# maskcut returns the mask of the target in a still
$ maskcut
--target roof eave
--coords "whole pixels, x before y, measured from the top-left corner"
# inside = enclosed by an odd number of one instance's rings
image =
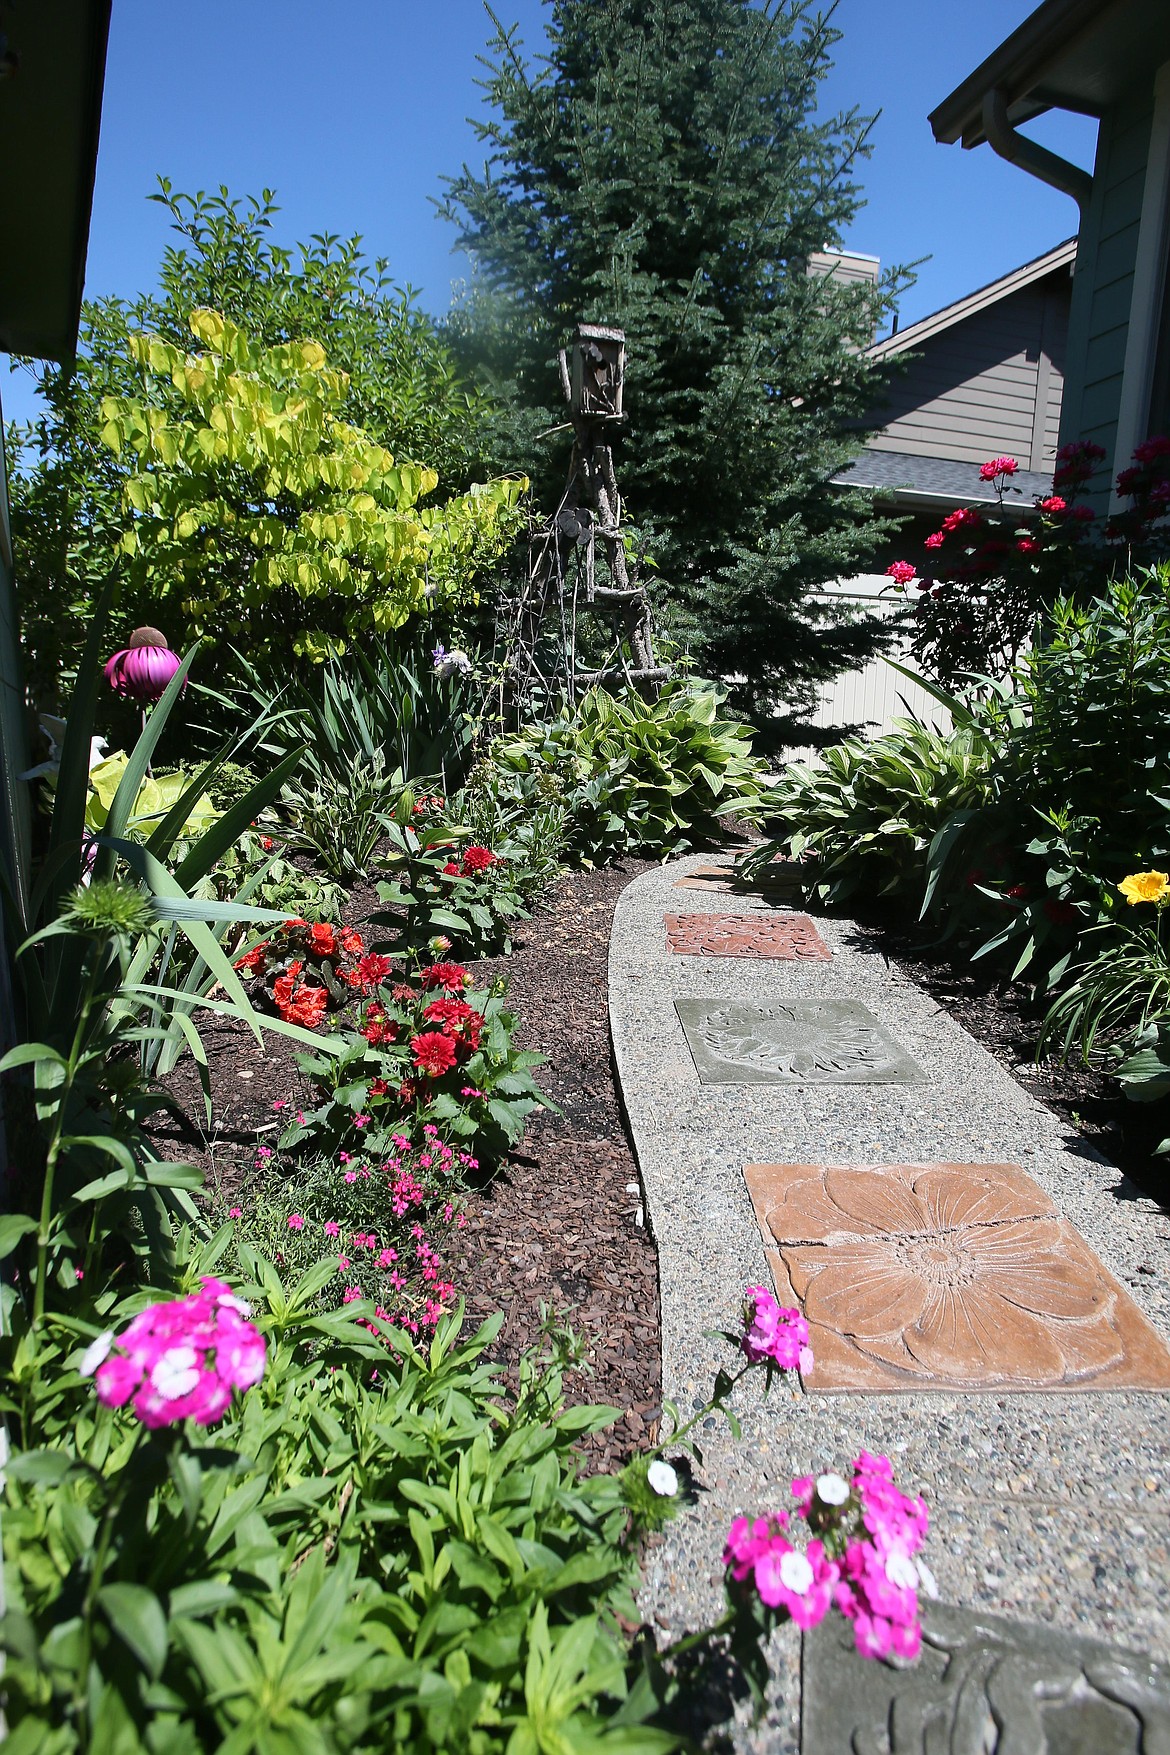
[[[1044,68],[1077,35],[1101,21],[1101,0],[1046,0],[928,116],[935,139],[940,145],[961,142],[966,149],[984,143],[983,99],[990,90],[1003,90],[1009,99],[1009,117],[1014,125],[1050,109],[1057,99],[1040,96],[1039,82]]]

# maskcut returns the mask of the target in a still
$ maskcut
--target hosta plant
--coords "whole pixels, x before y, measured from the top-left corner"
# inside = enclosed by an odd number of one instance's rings
[[[726,691],[713,686],[676,679],[649,702],[632,690],[616,696],[600,688],[591,689],[574,708],[564,707],[556,717],[493,743],[489,758],[502,775],[513,776],[521,796],[562,795],[571,819],[570,843],[579,858],[595,863],[632,849],[661,854],[676,853],[718,836],[721,819],[728,814],[758,815],[767,792],[764,763],[752,755],[750,727],[719,715]]]

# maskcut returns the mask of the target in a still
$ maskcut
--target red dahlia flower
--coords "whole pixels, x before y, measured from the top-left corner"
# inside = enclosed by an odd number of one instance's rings
[[[426,1032],[413,1037],[410,1044],[412,1056],[419,1070],[432,1078],[440,1076],[454,1066],[456,1057],[455,1045],[450,1037],[440,1032]]]
[[[452,963],[436,963],[422,970],[419,977],[420,983],[424,990],[440,988],[450,992],[461,992],[469,983],[468,973],[463,966]]]
[[[499,856],[486,847],[474,845],[466,849],[462,863],[463,872],[468,875],[484,871],[499,862]]]
[[[392,960],[387,956],[376,953],[367,953],[361,957],[357,967],[357,972],[363,985],[374,986],[383,981],[392,968]]]

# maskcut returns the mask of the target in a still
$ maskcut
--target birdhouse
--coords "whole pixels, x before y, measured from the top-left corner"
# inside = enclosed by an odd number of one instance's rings
[[[625,362],[625,335],[621,329],[580,324],[573,332],[571,374],[571,408],[575,415],[597,420],[619,420],[623,418],[622,406]]]

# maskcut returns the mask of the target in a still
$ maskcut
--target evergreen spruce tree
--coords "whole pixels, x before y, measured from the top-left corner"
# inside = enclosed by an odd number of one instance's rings
[[[817,120],[817,92],[839,32],[802,0],[551,0],[548,53],[530,67],[515,32],[498,24],[484,83],[490,118],[475,125],[490,153],[483,174],[451,177],[444,212],[457,223],[476,270],[470,293],[452,315],[449,333],[502,400],[493,464],[531,474],[539,501],[550,511],[564,478],[568,436],[546,436],[566,415],[557,401],[555,355],[577,321],[615,323],[627,331],[627,426],[615,457],[628,514],[659,572],[658,601],[705,673],[736,679],[731,701],[782,743],[811,699],[812,685],[867,656],[880,638],[872,621],[845,623],[808,602],[818,584],[862,570],[887,531],[864,503],[828,484],[859,446],[857,424],[881,393],[879,372],[863,352],[899,288],[894,275],[875,288],[808,274],[812,253],[838,244],[861,199],[851,173],[866,151],[869,122],[854,112]]]

